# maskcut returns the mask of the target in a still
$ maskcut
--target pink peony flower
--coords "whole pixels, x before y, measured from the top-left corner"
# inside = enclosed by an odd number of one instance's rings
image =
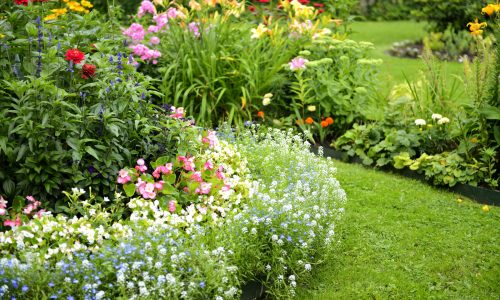
[[[172,200],[170,202],[169,200],[168,207],[169,212],[173,213],[174,211],[175,213],[176,207],[176,202]]]
[[[5,220],[4,222],[4,226],[17,227],[21,225],[22,223],[19,216],[17,216],[15,220]]]
[[[209,194],[212,186],[212,183],[210,183],[202,182],[198,188],[196,188],[195,193],[198,194]]]
[[[297,57],[293,59],[291,60],[293,61],[289,62],[290,70],[294,71],[297,70],[306,69],[306,64],[308,61],[308,60],[301,57]]]
[[[28,205],[23,209],[23,213],[27,215],[31,214],[34,209],[35,209],[34,205],[30,204]]]
[[[122,32],[125,35],[131,38],[134,42],[138,42],[143,40],[146,33],[144,29],[141,24],[136,23],[132,23],[130,27]]]
[[[197,171],[193,173],[191,177],[191,179],[198,182],[202,182],[203,181],[202,176],[200,171]]]
[[[127,170],[123,169],[119,171],[119,174],[117,182],[121,184],[124,184],[130,181],[131,179],[131,178]]]
[[[158,37],[154,36],[152,38],[151,36],[150,42],[151,44],[156,45],[160,43],[160,39]]]

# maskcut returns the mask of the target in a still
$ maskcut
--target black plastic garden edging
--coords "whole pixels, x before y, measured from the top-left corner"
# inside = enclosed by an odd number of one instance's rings
[[[500,206],[500,191],[493,190],[464,184],[458,184],[452,187],[438,186],[433,185],[434,187],[444,189],[469,198],[479,203],[497,206]],[[323,156],[329,157],[349,163],[362,164],[363,166],[375,168],[376,167],[364,165],[359,157],[349,158],[346,152],[339,151],[323,145]],[[399,170],[392,167],[386,167],[382,168],[377,168],[377,170],[398,174],[410,178],[419,180],[424,182],[430,184],[423,175],[408,169]],[[313,153],[318,154],[318,146],[313,146],[311,149]]]

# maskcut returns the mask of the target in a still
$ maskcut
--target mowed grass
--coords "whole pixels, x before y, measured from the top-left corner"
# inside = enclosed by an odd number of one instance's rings
[[[475,299],[500,299],[500,208],[490,207],[490,212],[483,212],[482,205],[465,199],[459,204],[457,195],[435,188],[421,182],[353,165],[337,162],[338,173],[336,177],[340,181],[348,196],[345,216],[337,226],[336,233],[340,242],[335,246],[333,256],[315,270],[313,284],[298,288],[298,299],[310,300],[317,299]]]
[[[379,22],[355,22],[350,26],[353,32],[350,38],[357,41],[368,41],[373,43],[375,48],[370,55],[374,58],[381,58],[384,62],[381,66],[381,79],[390,85],[405,83],[405,75],[410,81],[418,80],[420,76],[419,71],[425,68],[424,62],[420,59],[399,58],[391,56],[385,53],[391,47],[393,43],[405,40],[415,40],[423,38],[426,34],[425,23],[418,23],[414,21],[383,21]],[[442,62],[441,65],[450,77],[450,80],[454,75],[462,76],[463,72],[463,64],[456,62]]]

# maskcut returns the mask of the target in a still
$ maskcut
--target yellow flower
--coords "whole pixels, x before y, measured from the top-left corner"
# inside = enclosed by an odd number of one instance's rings
[[[495,12],[499,12],[500,10],[500,4],[488,4],[486,7],[482,8],[482,12],[483,14],[487,14],[489,16],[493,15]]]
[[[82,6],[88,8],[92,8],[93,6],[89,1],[83,0],[81,2],[81,4]]]
[[[0,39],[5,37],[5,35],[4,34],[0,34]]]
[[[51,12],[52,12],[58,16],[63,15],[67,13],[67,9],[65,8],[61,8],[63,9],[52,9]]]
[[[476,17],[475,22],[471,22],[467,23],[468,28],[469,26],[469,30],[470,30],[472,35],[479,35],[484,31],[480,30],[488,25],[487,24],[486,22],[478,23],[478,19]]]
[[[258,24],[260,25],[256,28],[251,29],[252,34],[251,38],[254,39],[258,39],[260,38],[270,30],[263,24]]]
[[[482,208],[483,211],[485,212],[489,212],[490,209],[488,205],[484,205]]]
[[[51,15],[47,15],[44,19],[44,21],[48,21],[57,19],[58,15],[56,14],[49,14]]]
[[[461,203],[464,201],[460,198],[457,198],[456,202],[457,200],[457,203]]]

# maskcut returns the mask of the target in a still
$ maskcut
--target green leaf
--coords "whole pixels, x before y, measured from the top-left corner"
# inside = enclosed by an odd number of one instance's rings
[[[4,181],[2,187],[3,185],[3,189],[7,194],[11,194],[13,193],[15,188],[15,184],[12,180],[8,179]]]
[[[480,108],[479,111],[480,114],[485,118],[489,120],[500,120],[500,108],[491,106],[489,105],[485,105],[485,106]]]
[[[26,152],[27,150],[27,146],[23,144],[20,148],[18,152],[17,159],[16,157],[16,162],[20,161]]]
[[[25,27],[26,31],[27,31],[28,35],[33,36],[37,35],[37,30],[38,32],[36,25],[32,23],[27,23]]]
[[[97,153],[92,147],[88,146],[87,147],[86,145],[85,150],[89,155],[93,156],[96,160],[101,161]]]
[[[125,192],[128,197],[132,197],[134,195],[136,188],[135,184],[129,182],[123,186]]]

